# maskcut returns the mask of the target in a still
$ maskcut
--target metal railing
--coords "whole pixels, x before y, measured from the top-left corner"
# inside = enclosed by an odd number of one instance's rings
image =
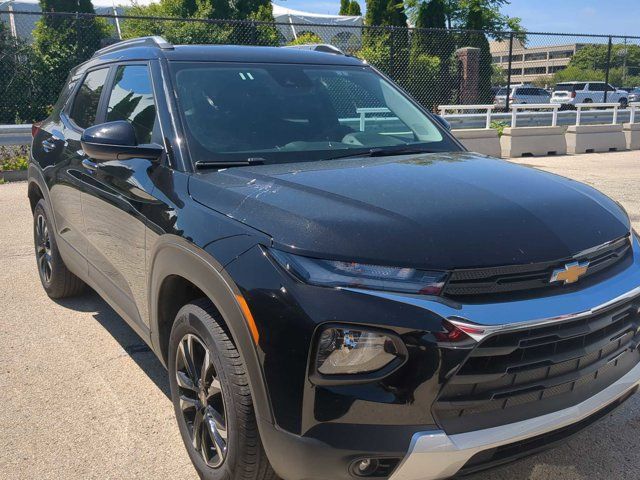
[[[590,109],[594,108],[605,109],[613,109],[612,124],[618,124],[618,110],[620,106],[619,103],[607,103],[603,102],[597,103],[590,102],[592,103],[581,103],[575,104],[576,108],[576,121],[575,126],[581,126],[581,121],[583,109]]]
[[[439,112],[441,116],[446,117],[446,111],[456,111],[479,110],[486,110],[485,119],[486,117],[485,125],[485,129],[490,129],[491,127],[493,109],[494,110],[496,105],[490,104],[486,105],[442,105],[438,107]]]
[[[524,109],[531,110],[552,109],[552,116],[551,127],[556,127],[558,119],[558,111],[561,106],[560,104],[512,104],[510,108],[512,109],[511,118],[511,128],[516,128],[517,124],[517,112]]]
[[[630,114],[629,123],[633,124],[634,123],[635,123],[636,114],[636,110],[640,107],[640,102],[630,102],[628,106],[630,110]]]

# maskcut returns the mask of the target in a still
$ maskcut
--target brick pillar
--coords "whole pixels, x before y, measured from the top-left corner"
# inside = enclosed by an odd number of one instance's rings
[[[457,50],[456,55],[458,59],[459,69],[459,95],[461,104],[474,104],[478,102],[479,90],[479,71],[480,49],[473,47],[465,47]]]

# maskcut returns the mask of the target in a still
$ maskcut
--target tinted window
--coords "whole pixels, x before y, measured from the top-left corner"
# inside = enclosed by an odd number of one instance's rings
[[[586,85],[585,83],[574,84],[568,83],[559,83],[555,86],[554,91],[579,91],[584,90],[584,89]]]
[[[83,128],[87,128],[95,123],[98,106],[102,90],[108,74],[108,68],[97,70],[88,73],[77,93],[69,116],[77,125]]]
[[[179,105],[186,129],[188,147],[194,161],[217,160],[242,161],[252,157],[261,157],[268,163],[326,159],[366,152],[374,148],[410,146],[430,151],[455,151],[459,150],[433,121],[391,84],[367,67],[346,67],[272,64],[250,65],[174,62],[171,67],[174,75]]]
[[[128,66],[119,66],[116,71],[113,87],[110,93],[107,111],[107,121],[125,120],[130,122],[135,130],[138,143],[149,143],[156,123],[156,110],[148,68],[143,65],[132,65]]]
[[[592,91],[604,91],[605,89],[605,84],[601,83],[590,83],[589,86],[589,90]]]

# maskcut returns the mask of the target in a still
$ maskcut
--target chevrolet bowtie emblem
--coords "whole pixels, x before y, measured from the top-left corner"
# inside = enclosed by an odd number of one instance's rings
[[[589,261],[584,262],[574,262],[567,264],[562,268],[554,270],[550,279],[550,283],[558,282],[562,281],[565,285],[575,283],[586,273],[589,266]]]

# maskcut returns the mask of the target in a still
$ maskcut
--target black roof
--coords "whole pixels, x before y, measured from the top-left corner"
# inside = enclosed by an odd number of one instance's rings
[[[257,63],[282,63],[305,64],[334,65],[363,65],[362,61],[356,58],[343,55],[300,49],[276,47],[222,45],[177,45],[172,48],[162,48],[145,45],[132,45],[132,46],[102,53],[98,52],[92,60],[143,60],[159,58],[165,58],[171,61],[207,61]]]

